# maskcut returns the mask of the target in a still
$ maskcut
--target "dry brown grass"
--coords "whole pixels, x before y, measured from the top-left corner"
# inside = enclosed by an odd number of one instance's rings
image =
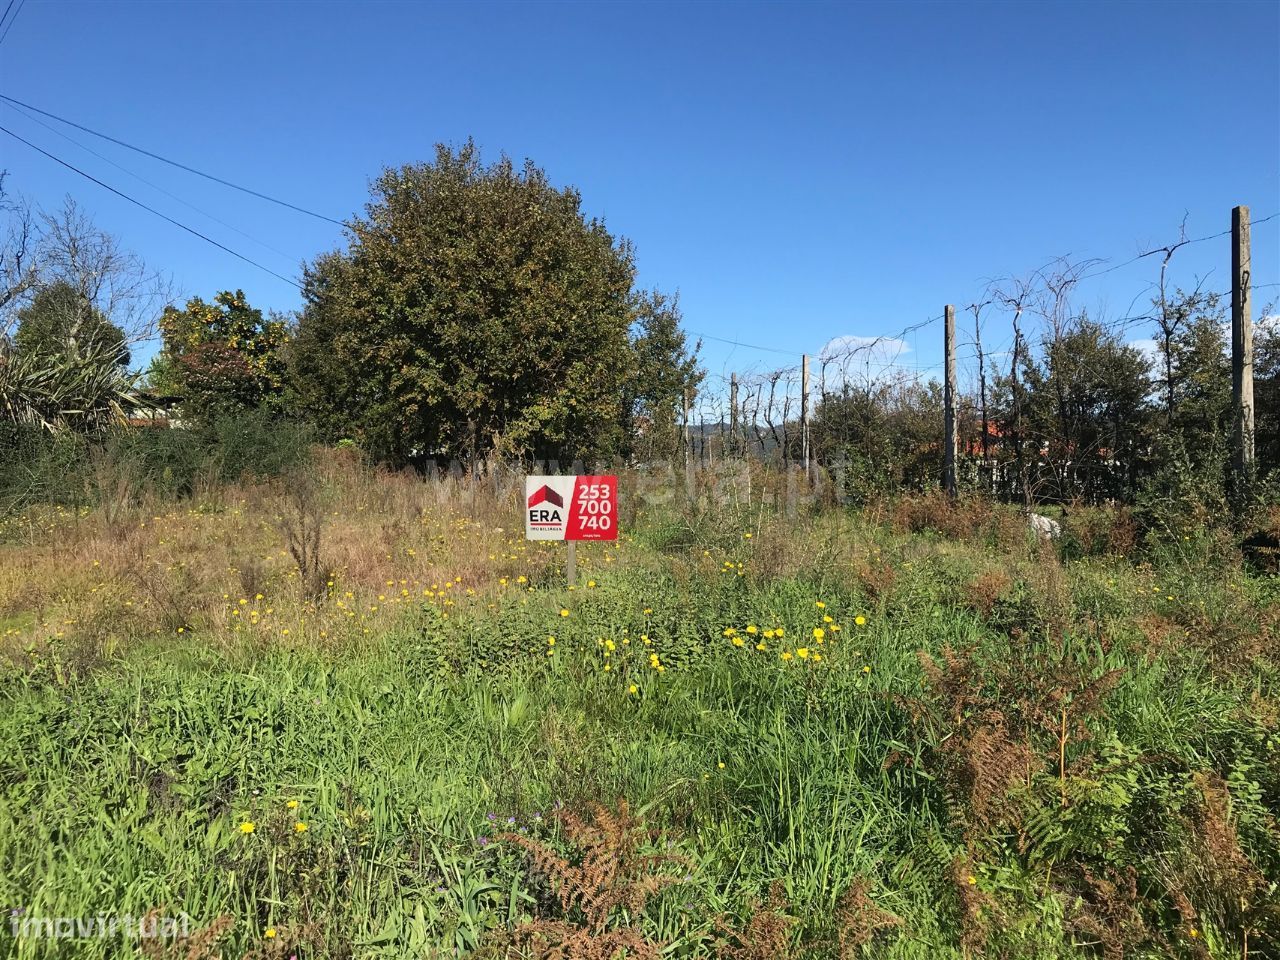
[[[939,490],[921,495],[901,498],[894,502],[887,518],[890,525],[899,533],[919,533],[934,531],[953,540],[988,543],[1006,553],[1015,554],[1022,552],[1028,539],[1027,523],[1019,511],[980,497],[968,496],[952,499]]]
[[[1002,569],[992,568],[981,573],[968,583],[964,591],[965,603],[984,619],[989,619],[996,604],[1005,597],[1013,584],[1012,578]]]
[[[29,649],[56,643],[87,661],[137,640],[194,633],[216,647],[269,644],[325,646],[364,641],[384,632],[408,611],[434,605],[443,617],[550,578],[562,563],[555,546],[525,542],[514,485],[453,477],[432,479],[370,469],[337,452],[319,459],[306,503],[299,502],[300,484],[227,486],[218,497],[172,503],[135,502],[131,506],[88,512],[52,510],[8,523],[9,543],[0,545],[0,655],[21,660]],[[584,552],[582,567],[618,557],[617,548],[602,545]],[[30,539],[12,535],[26,523],[33,531]]]

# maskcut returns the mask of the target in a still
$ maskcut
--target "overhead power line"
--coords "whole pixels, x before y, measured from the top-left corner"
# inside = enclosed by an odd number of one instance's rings
[[[701,339],[710,340],[738,347],[782,354],[793,357],[796,351],[747,343],[690,330],[689,333]]]
[[[330,217],[202,171],[104,133],[92,129],[70,120],[1,93],[0,100],[22,107],[77,129],[190,173],[258,198],[335,225],[345,226],[343,221]]]
[[[11,0],[5,9],[4,15],[0,17],[0,45],[2,45],[23,7],[26,0],[17,0],[17,7],[14,9],[11,18],[9,15],[11,8],[14,8],[14,0]],[[8,17],[7,25],[5,22],[5,17]]]
[[[876,337],[859,344],[849,352],[854,353],[873,349],[884,341],[901,340],[907,335],[942,319],[943,315],[939,315],[906,327],[896,334]],[[718,342],[733,346],[780,354],[793,357],[796,355],[796,350],[754,344],[720,337],[689,329],[689,333],[699,338]]]
[[[298,258],[241,230],[232,224],[187,201],[175,194],[137,174],[108,157],[32,115],[20,107],[0,101],[0,105],[6,106],[61,138],[166,196],[258,245],[275,253],[286,259],[297,262]]]
[[[245,262],[301,290],[301,286],[295,281],[238,252],[109,185],[29,141],[0,124],[0,131],[24,144],[50,159],[116,195]]]
[[[11,11],[15,4],[15,0],[9,0],[9,1],[4,10],[3,14],[0,14],[0,31],[2,31]]]

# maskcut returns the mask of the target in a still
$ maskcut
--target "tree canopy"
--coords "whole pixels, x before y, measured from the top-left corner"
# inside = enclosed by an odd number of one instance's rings
[[[131,359],[125,332],[109,320],[82,291],[68,281],[58,280],[37,289],[30,301],[17,311],[17,324],[14,340],[17,350],[25,354],[51,357],[65,354],[70,349],[90,350],[110,355],[119,366],[126,367]]]
[[[261,407],[281,409],[284,405],[286,368],[282,350],[289,337],[288,323],[278,318],[264,318],[262,311],[250,306],[242,290],[220,292],[209,304],[198,297],[190,299],[184,308],[166,307],[160,319],[163,347],[149,371],[152,387],[180,399],[183,417],[198,422]]]
[[[572,188],[556,188],[532,162],[518,168],[506,157],[486,166],[471,141],[456,150],[439,145],[433,162],[386,170],[375,183],[364,215],[348,222],[349,249],[320,256],[305,272],[305,305],[290,356],[299,399],[331,435],[356,437],[374,456],[397,464],[423,457],[468,458],[493,452],[501,456],[559,457],[626,454],[637,417],[668,421],[682,391],[695,383],[695,368],[685,349],[675,300],[635,291],[633,248],[582,212],[580,195]]]

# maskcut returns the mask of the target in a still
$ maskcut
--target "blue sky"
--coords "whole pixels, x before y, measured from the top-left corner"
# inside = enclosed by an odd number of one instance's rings
[[[27,2],[0,51],[0,92],[213,173],[341,219],[362,207],[370,178],[386,165],[429,159],[433,143],[474,137],[489,156],[532,157],[557,182],[579,187],[586,211],[636,243],[641,283],[680,293],[689,331],[792,351],[817,353],[832,338],[882,336],[978,298],[989,278],[1026,273],[1059,254],[1110,258],[1112,266],[1174,238],[1185,214],[1192,238],[1227,230],[1232,205],[1248,203],[1256,220],[1280,211],[1280,3],[576,3],[550,4]],[[0,123],[97,177],[286,275],[297,276],[299,263],[343,243],[340,229],[226,190],[74,131],[63,132],[253,237],[250,241],[161,194],[10,109],[0,108]],[[0,167],[10,171],[8,187],[50,207],[71,193],[108,229],[193,296],[241,286],[255,305],[287,310],[300,306],[296,289],[177,230],[0,134]],[[1149,258],[1087,281],[1078,297],[1094,313],[1122,317],[1159,271]],[[1222,238],[1181,249],[1172,264],[1175,281],[1229,288],[1229,246]],[[788,357],[708,340],[703,359],[712,372],[791,363]],[[1280,283],[1280,218],[1254,229],[1255,281]],[[909,338],[903,362],[927,369],[940,358],[940,323]],[[990,342],[1001,340],[1001,319],[992,314]]]

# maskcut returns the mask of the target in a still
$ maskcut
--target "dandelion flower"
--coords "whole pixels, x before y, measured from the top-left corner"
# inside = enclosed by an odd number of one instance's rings
[[[809,649],[806,647],[801,647],[796,649],[796,655],[803,659],[808,658],[809,654]]]
[[[561,617],[568,617],[571,612],[567,609],[563,608],[558,612]]]
[[[859,615],[856,616],[854,621],[857,626],[863,626],[866,624],[866,620],[865,616]]]
[[[814,639],[820,642],[824,639],[825,635],[825,631],[821,628],[813,628],[812,634]]]
[[[295,799],[287,801],[286,807],[289,809],[296,809],[299,805],[299,801]]]
[[[306,832],[308,829],[308,825],[304,822],[299,821],[294,824],[294,828],[295,832],[300,834]]]
[[[240,824],[239,829],[241,833],[247,835],[253,833],[256,827],[254,823],[250,821],[245,821]]]
[[[273,927],[268,927],[264,932],[264,936],[268,939],[274,939],[277,935],[277,930]]]

